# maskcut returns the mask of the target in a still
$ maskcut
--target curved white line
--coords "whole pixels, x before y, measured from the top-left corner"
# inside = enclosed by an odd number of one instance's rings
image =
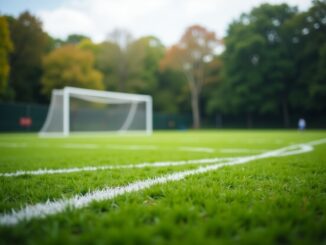
[[[270,150],[262,149],[254,149],[238,148],[222,148],[218,150],[222,153],[256,153],[269,151]]]
[[[122,165],[113,165],[95,166],[77,167],[73,168],[57,169],[48,169],[26,170],[19,170],[14,172],[0,173],[0,177],[16,177],[24,175],[34,175],[57,174],[64,174],[77,172],[96,171],[101,170],[124,169],[138,168],[155,167],[178,166],[182,165],[199,164],[210,164],[235,160],[242,157],[230,157],[228,158],[213,158],[192,160],[176,161],[171,161],[148,163],[148,162],[136,164]],[[286,156],[304,153],[307,152],[312,151],[313,147],[310,145],[314,145],[326,143],[326,139],[324,140],[314,141],[310,143],[302,144],[298,145],[294,145],[279,149],[275,151],[270,151],[266,153],[262,153],[268,155],[272,153],[277,153],[277,156]]]
[[[100,190],[96,190],[82,196],[78,195],[68,199],[62,199],[55,201],[50,201],[43,203],[38,203],[34,205],[30,205],[18,210],[14,210],[10,213],[0,214],[0,225],[13,226],[23,221],[28,221],[35,218],[42,218],[62,212],[69,208],[79,209],[84,207],[95,201],[107,200],[128,193],[134,192],[148,188],[154,185],[168,183],[166,182],[177,181],[185,178],[188,176],[204,173],[218,169],[224,166],[228,166],[246,163],[255,160],[278,156],[284,156],[289,148],[295,149],[291,153],[297,154],[306,152],[305,146],[311,144],[307,143],[298,146],[302,149],[301,150],[297,150],[292,146],[287,147],[253,156],[239,158],[233,161],[221,164],[216,164],[204,167],[200,167],[196,169],[178,172],[155,178],[153,178],[141,181],[137,181],[128,185],[112,188],[107,188]],[[325,143],[326,142],[316,143],[313,145]]]
[[[206,167],[201,167],[197,169],[180,172],[175,173],[151,179],[141,181],[137,181],[128,185],[114,188],[107,188],[94,191],[82,196],[81,195],[77,195],[69,199],[62,199],[55,201],[50,201],[33,205],[29,205],[17,211],[7,214],[0,214],[0,225],[12,226],[24,221],[30,220],[34,218],[44,218],[50,215],[53,215],[64,211],[68,208],[82,208],[94,201],[99,201],[111,199],[120,195],[145,189],[157,184],[161,184],[173,181],[181,180],[190,175],[203,173],[223,167],[223,166],[239,164],[254,160],[254,158],[244,158],[242,159],[236,160],[227,164],[213,165]]]

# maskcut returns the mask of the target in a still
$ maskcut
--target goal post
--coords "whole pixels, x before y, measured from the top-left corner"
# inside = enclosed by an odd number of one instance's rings
[[[51,100],[47,116],[42,128],[39,133],[40,136],[67,136],[72,133],[91,132],[115,132],[119,133],[134,132],[140,132],[148,134],[152,134],[153,128],[153,114],[152,97],[147,95],[95,90],[71,87],[66,87],[63,89],[56,89],[52,91]]]

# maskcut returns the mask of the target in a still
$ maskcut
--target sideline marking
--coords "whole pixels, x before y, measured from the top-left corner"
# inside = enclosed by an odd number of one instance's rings
[[[26,143],[16,143],[4,142],[0,142],[0,147],[15,148],[39,148],[50,147],[54,148],[75,149],[88,149],[92,150],[99,149],[103,149],[126,150],[132,150],[136,151],[140,150],[172,150],[170,149],[165,147],[161,147],[153,145],[117,145],[113,144],[113,145],[109,144],[107,145],[95,144],[73,143],[66,143],[59,145],[53,145],[51,146],[47,144],[35,144],[29,145]],[[203,152],[207,152],[211,153],[215,150],[211,148],[197,147],[193,147],[181,146],[177,148],[177,150],[182,151]]]
[[[268,151],[270,151],[270,148],[269,150],[265,149],[255,149],[239,148],[223,148],[219,149],[219,152],[224,153],[260,153]]]
[[[62,174],[78,172],[88,172],[102,170],[127,169],[137,168],[156,167],[165,167],[185,165],[198,164],[211,164],[230,161],[238,159],[242,157],[228,157],[224,158],[217,158],[197,159],[193,160],[173,161],[158,162],[148,163],[148,162],[136,164],[120,165],[89,166],[69,168],[57,169],[48,169],[26,170],[19,170],[14,172],[0,173],[0,177],[16,177],[24,175],[31,175]],[[294,145],[286,147],[288,149],[293,151],[285,153],[280,156],[286,156],[290,155],[297,154],[296,148],[299,146],[302,148],[297,151],[300,153],[312,151],[313,149],[311,145],[321,144],[326,143],[326,138],[321,140],[314,141],[309,144]],[[248,156],[243,156],[244,157]]]
[[[170,161],[160,162],[148,163],[148,162],[136,164],[120,165],[113,165],[95,166],[77,167],[73,168],[53,169],[48,169],[26,170],[19,170],[15,172],[0,173],[0,177],[15,177],[25,175],[34,175],[57,174],[61,174],[78,172],[95,171],[101,170],[124,169],[140,168],[153,167],[164,167],[175,166],[195,164],[205,164],[216,163],[226,161],[232,161],[238,158],[210,158],[208,159],[189,160],[177,161]]]
[[[18,143],[4,142],[0,142],[0,146],[2,147],[17,148],[26,148],[27,146],[27,144],[25,143]]]
[[[75,149],[95,149],[99,148],[99,146],[95,144],[82,144],[70,143],[66,143],[61,146],[62,148]]]
[[[146,145],[108,145],[105,147],[109,149],[122,150],[136,150],[134,151],[141,150],[158,150],[159,148],[158,146]]]
[[[35,218],[44,218],[48,216],[60,213],[69,208],[79,209],[85,207],[95,201],[101,201],[110,199],[128,193],[134,192],[148,188],[154,185],[168,183],[166,182],[177,181],[185,178],[188,176],[204,173],[218,169],[222,167],[236,165],[246,163],[255,160],[273,157],[277,157],[305,153],[313,150],[312,144],[314,145],[326,143],[326,139],[310,142],[305,144],[293,145],[253,156],[243,157],[226,163],[210,165],[205,167],[200,167],[196,169],[177,172],[159,177],[134,182],[128,185],[112,188],[106,188],[90,192],[85,195],[77,195],[71,198],[65,199],[60,199],[56,201],[48,201],[44,203],[39,203],[32,205],[28,205],[23,208],[18,210],[14,210],[10,213],[6,213],[0,214],[0,225],[13,226],[23,221],[28,221]]]
[[[211,148],[201,147],[192,147],[182,146],[184,147],[179,147],[177,148],[181,151],[199,152],[212,153],[215,151],[215,150]]]

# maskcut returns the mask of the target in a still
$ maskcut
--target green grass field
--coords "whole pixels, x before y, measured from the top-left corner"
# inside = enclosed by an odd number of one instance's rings
[[[185,131],[181,132],[156,132],[153,136],[123,135],[73,136],[66,138],[39,138],[34,134],[0,134],[0,244],[82,244],[198,244],[241,243],[269,244],[278,243],[315,244],[326,244],[326,140],[326,131]],[[79,207],[74,201],[78,197],[95,197]],[[114,191],[127,191],[110,197],[98,198],[103,189],[108,196]],[[181,179],[171,179],[177,172],[186,173]],[[67,200],[73,200],[61,209],[53,204],[62,204]],[[296,145],[271,155],[267,155],[272,151],[286,147]],[[237,165],[217,167],[224,163]],[[44,213],[38,205],[44,205]],[[154,180],[149,186],[148,180]],[[103,166],[107,169],[97,168]]]

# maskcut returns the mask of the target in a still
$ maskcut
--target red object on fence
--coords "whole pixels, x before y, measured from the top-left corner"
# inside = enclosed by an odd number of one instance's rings
[[[29,117],[21,117],[19,120],[19,122],[20,126],[25,127],[30,127],[32,124],[32,119]]]

